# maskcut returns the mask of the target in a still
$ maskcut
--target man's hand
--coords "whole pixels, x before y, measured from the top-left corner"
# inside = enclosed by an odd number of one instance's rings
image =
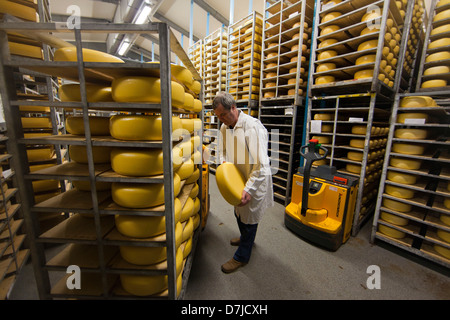
[[[250,194],[248,193],[244,190],[242,193],[241,202],[238,206],[240,207],[244,206],[250,202],[251,198]]]

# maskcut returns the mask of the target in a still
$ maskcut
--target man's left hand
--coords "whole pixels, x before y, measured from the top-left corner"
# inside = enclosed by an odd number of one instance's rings
[[[248,193],[244,190],[242,194],[241,201],[241,203],[237,206],[244,206],[250,202],[251,198],[250,194]]]

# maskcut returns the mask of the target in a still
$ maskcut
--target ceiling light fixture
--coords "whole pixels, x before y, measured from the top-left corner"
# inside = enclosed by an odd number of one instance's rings
[[[141,24],[145,23],[149,16],[152,10],[152,7],[146,4],[147,5],[144,5],[135,22],[135,24]]]

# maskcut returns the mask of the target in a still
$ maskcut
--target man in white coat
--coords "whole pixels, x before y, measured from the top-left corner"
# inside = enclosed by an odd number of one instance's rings
[[[266,209],[273,206],[273,191],[272,178],[268,153],[268,132],[259,120],[246,114],[238,109],[232,96],[225,92],[221,92],[213,99],[213,109],[215,114],[222,123],[220,130],[222,143],[219,147],[219,154],[220,164],[225,161],[234,163],[247,180],[242,194],[241,203],[235,207],[235,214],[240,232],[240,237],[230,241],[231,245],[239,246],[232,259],[222,265],[222,272],[230,273],[245,265],[249,262],[258,224],[261,220]]]

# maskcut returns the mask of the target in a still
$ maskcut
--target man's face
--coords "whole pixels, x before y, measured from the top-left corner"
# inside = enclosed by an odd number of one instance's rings
[[[225,109],[222,104],[219,104],[214,111],[215,115],[217,116],[220,121],[228,126],[234,126],[236,123],[238,119],[238,113],[236,107],[234,106],[229,110]]]

